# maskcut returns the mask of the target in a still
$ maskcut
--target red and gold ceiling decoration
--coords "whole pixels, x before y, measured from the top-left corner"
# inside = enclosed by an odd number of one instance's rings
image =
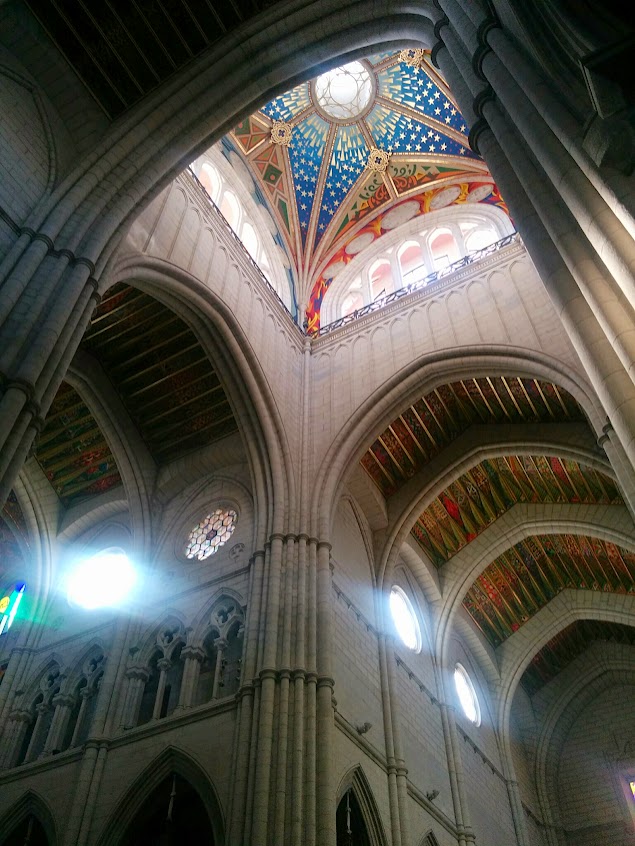
[[[510,548],[492,562],[476,580],[464,598],[463,606],[490,643],[496,647],[516,631],[561,591],[567,588],[625,594],[635,594],[635,553],[602,539],[580,535],[563,534],[559,535],[539,535],[528,538]]]
[[[390,496],[427,463],[473,424],[563,422],[585,421],[584,415],[576,400],[566,391],[553,383],[532,379],[498,376],[464,380],[441,386],[430,392],[406,409],[375,441],[361,459],[362,466],[385,496]]]

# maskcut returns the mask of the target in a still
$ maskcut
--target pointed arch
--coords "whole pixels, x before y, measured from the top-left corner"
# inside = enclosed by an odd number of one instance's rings
[[[256,546],[264,545],[269,532],[286,531],[289,515],[294,513],[296,496],[295,481],[287,432],[278,406],[260,362],[232,308],[217,292],[189,273],[161,259],[129,254],[119,260],[110,275],[109,284],[124,282],[150,295],[169,308],[187,324],[216,368],[237,421],[254,480],[255,512],[257,516]],[[274,503],[273,510],[267,511],[268,503]]]
[[[440,385],[467,378],[478,378],[512,375],[522,378],[539,379],[557,384],[569,392],[584,410],[593,431],[599,436],[605,421],[605,416],[590,386],[579,374],[566,370],[562,363],[546,355],[525,349],[511,347],[491,348],[485,353],[482,347],[465,347],[450,355],[445,351],[425,354],[402,369],[387,380],[362,403],[340,429],[325,455],[315,480],[312,509],[317,524],[314,529],[316,536],[328,538],[333,519],[333,511],[339,499],[339,492],[352,468],[358,463],[375,438],[397,418],[403,409]]]
[[[28,790],[0,819],[0,831],[2,838],[0,845],[5,842],[5,837],[9,836],[21,823],[29,817],[33,817],[42,825],[48,841],[48,846],[58,846],[57,831],[54,817],[48,805],[40,795],[32,790]]]
[[[120,843],[130,825],[145,801],[160,784],[166,778],[173,774],[181,776],[192,786],[202,801],[207,812],[214,836],[214,846],[225,846],[225,824],[221,806],[216,789],[200,763],[189,754],[173,746],[168,746],[160,755],[144,768],[116,805],[97,842],[98,846],[115,846]]]
[[[386,836],[377,805],[366,775],[361,765],[356,765],[348,770],[340,781],[336,797],[336,807],[338,807],[348,790],[352,790],[359,805],[370,840],[371,846],[386,846]]]

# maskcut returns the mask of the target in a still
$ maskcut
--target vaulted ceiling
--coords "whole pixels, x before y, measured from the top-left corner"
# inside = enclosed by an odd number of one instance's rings
[[[635,627],[603,621],[589,620],[578,620],[566,627],[553,638],[535,655],[523,674],[521,684],[529,695],[534,694],[553,679],[592,644],[597,641],[635,646]]]
[[[98,3],[87,0],[26,0],[27,4],[64,55],[67,61],[109,117],[116,117],[218,40],[263,9],[273,5],[277,0],[144,0],[102,0]]]
[[[107,377],[157,465],[161,465],[195,449],[207,446],[237,430],[237,424],[217,373],[195,335],[182,320],[167,307],[149,295],[121,283],[110,290],[98,308],[79,348]],[[55,399],[36,447],[36,457],[63,504],[68,506],[88,496],[104,492],[121,483],[121,475],[102,428],[76,390],[64,382]]]
[[[429,502],[410,530],[426,557],[440,570],[507,511],[519,503],[552,505],[563,504],[624,508],[624,503],[616,480],[587,463],[550,453],[517,454],[514,450],[504,454],[504,440],[514,438],[514,427],[525,423],[552,424],[551,433],[566,424],[578,424],[578,433],[588,427],[581,406],[568,392],[556,384],[538,380],[509,376],[467,379],[440,386],[410,405],[382,432],[361,459],[361,465],[387,500],[396,495],[414,476],[472,426],[480,426],[479,432],[496,425],[501,438],[497,455],[477,462],[461,473]],[[562,590],[568,588],[635,595],[635,553],[607,541],[581,534],[530,534],[491,561],[463,597],[463,607],[494,649],[499,646]],[[585,637],[588,643],[594,630],[591,625],[554,641],[526,674],[525,686],[531,693],[548,680],[552,657],[553,672],[568,662]]]
[[[573,397],[561,387],[548,382],[511,376],[467,379],[441,386],[430,392],[405,409],[375,441],[361,460],[361,464],[385,496],[391,495],[426,464],[473,424],[575,422],[584,421],[583,411]]]

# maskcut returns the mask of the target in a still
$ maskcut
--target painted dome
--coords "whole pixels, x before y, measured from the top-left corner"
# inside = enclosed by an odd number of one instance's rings
[[[312,333],[319,328],[321,301],[333,278],[360,250],[368,248],[383,234],[426,212],[462,202],[483,202],[505,207],[484,162],[468,147],[468,127],[442,77],[432,65],[427,51],[413,49],[376,55],[329,71],[277,97],[240,123],[224,141],[244,156],[275,218],[291,264],[298,304],[306,309],[307,330]]]

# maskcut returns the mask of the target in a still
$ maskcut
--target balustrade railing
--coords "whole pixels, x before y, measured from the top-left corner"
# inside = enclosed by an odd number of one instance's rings
[[[471,253],[442,269],[431,273],[426,276],[372,302],[320,328],[315,335],[320,336],[328,334],[369,314],[379,310],[392,303],[418,290],[425,288],[465,267],[474,264],[506,247],[518,239],[518,233],[514,232],[486,247]]]

